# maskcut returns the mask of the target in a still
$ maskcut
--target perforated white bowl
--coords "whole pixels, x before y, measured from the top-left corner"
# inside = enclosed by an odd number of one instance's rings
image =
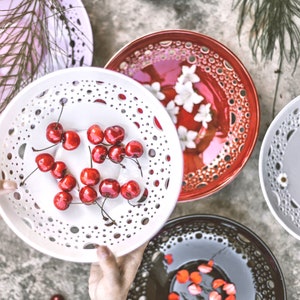
[[[34,248],[53,257],[78,262],[92,262],[97,260],[94,244],[106,244],[118,256],[126,254],[150,239],[164,224],[176,205],[181,186],[183,170],[182,154],[176,130],[165,109],[154,96],[138,83],[122,74],[100,68],[82,67],[57,71],[40,78],[23,89],[13,100],[0,117],[0,170],[2,179],[11,179],[20,183],[30,172],[36,168],[35,159],[37,152],[32,151],[32,147],[41,149],[50,145],[45,136],[46,127],[49,123],[57,121],[61,108],[61,100],[65,103],[61,121],[65,130],[74,128],[81,136],[81,145],[75,151],[65,151],[60,144],[43,152],[53,154],[56,160],[64,160],[79,183],[79,175],[82,168],[89,167],[90,160],[88,142],[86,138],[86,129],[95,122],[105,128],[115,124],[123,126],[126,132],[124,144],[133,139],[141,141],[145,150],[143,156],[139,159],[142,169],[142,173],[131,159],[124,160],[125,168],[107,161],[102,165],[96,165],[103,178],[111,177],[123,182],[130,179],[136,179],[148,194],[138,205],[133,206],[120,196],[115,199],[106,199],[105,210],[116,221],[116,225],[108,224],[103,220],[100,208],[96,205],[87,206],[79,202],[77,189],[72,192],[75,199],[69,209],[60,212],[53,204],[53,197],[59,191],[56,180],[48,173],[37,171],[15,192],[1,199],[0,211],[5,221],[18,236]],[[103,204],[103,198],[98,203]]]
[[[272,214],[283,228],[291,235],[300,240],[300,200],[299,177],[300,160],[299,159],[300,135],[300,96],[297,96],[284,107],[273,120],[268,129],[264,137],[260,151],[259,162],[259,174],[262,191],[267,204]]]

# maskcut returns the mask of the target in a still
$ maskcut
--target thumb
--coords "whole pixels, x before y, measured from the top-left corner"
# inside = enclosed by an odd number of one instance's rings
[[[97,249],[98,263],[105,279],[105,280],[110,281],[111,285],[113,283],[119,284],[120,278],[120,272],[118,264],[114,255],[107,246],[99,246]]]
[[[0,180],[0,195],[5,194],[11,192],[17,188],[17,186],[16,182],[8,180]]]

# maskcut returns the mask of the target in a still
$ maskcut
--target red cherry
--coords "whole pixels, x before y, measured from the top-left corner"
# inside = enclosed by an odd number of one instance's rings
[[[107,156],[108,151],[106,147],[102,145],[97,145],[92,149],[91,154],[92,160],[97,163],[99,163],[99,164],[104,162]]]
[[[103,141],[104,137],[104,134],[100,126],[96,124],[90,126],[87,131],[87,137],[90,142],[95,145],[99,144]]]
[[[79,146],[80,142],[80,138],[78,134],[74,131],[66,131],[63,133],[62,142],[63,148],[67,150],[73,150],[77,148]]]
[[[108,151],[108,156],[111,161],[115,163],[119,163],[124,159],[125,155],[125,149],[123,145],[122,144],[118,144],[110,147]]]
[[[62,161],[56,161],[54,164],[52,170],[51,168],[51,173],[55,178],[59,179],[64,177],[66,173],[67,169],[67,168],[66,164]]]
[[[98,184],[100,181],[100,174],[98,170],[94,168],[85,168],[81,171],[80,178],[81,182],[86,185],[92,186]]]
[[[70,192],[74,187],[75,189],[76,184],[76,180],[74,176],[70,174],[68,174],[62,178],[58,183],[58,187],[63,191]]]
[[[81,188],[79,194],[80,200],[84,203],[88,205],[94,203],[96,200],[98,196],[96,190],[90,186],[85,186]]]
[[[69,206],[72,200],[72,195],[69,193],[65,191],[60,191],[62,192],[58,192],[54,197],[54,203],[55,207],[59,209],[60,210],[66,210]]]
[[[138,158],[142,156],[144,152],[143,146],[142,145],[139,141],[133,140],[129,142],[128,142],[125,147],[125,152],[128,157],[134,158]]]
[[[53,167],[55,161],[54,160],[53,156],[47,153],[42,153],[38,155],[37,155],[35,159],[35,163],[36,162],[38,167],[42,172],[46,172],[50,171]]]
[[[130,200],[137,197],[140,194],[141,190],[139,185],[136,181],[132,180],[129,181],[121,186],[120,191],[121,194],[125,199]]]
[[[65,299],[62,295],[58,294],[56,294],[52,296],[50,300],[65,300]]]
[[[47,140],[51,142],[52,143],[59,143],[62,139],[63,131],[63,127],[60,123],[56,122],[53,122],[48,125],[46,129],[46,136]]]
[[[114,179],[108,178],[106,178],[100,182],[99,189],[100,194],[104,197],[107,198],[115,198],[119,195],[120,191],[120,185],[118,181]]]
[[[120,143],[124,140],[125,135],[125,131],[121,126],[115,125],[113,126],[111,126],[105,129],[104,134],[104,136],[106,140],[109,144],[114,145]]]

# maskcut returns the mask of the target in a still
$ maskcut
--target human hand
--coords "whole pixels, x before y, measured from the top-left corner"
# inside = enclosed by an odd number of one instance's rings
[[[14,191],[17,187],[17,186],[16,182],[9,180],[0,180],[0,195],[3,195],[10,192]]]
[[[121,257],[116,258],[107,246],[100,246],[97,248],[98,262],[91,265],[89,284],[89,293],[91,300],[126,300],[130,288],[142,259],[147,243],[130,253]]]

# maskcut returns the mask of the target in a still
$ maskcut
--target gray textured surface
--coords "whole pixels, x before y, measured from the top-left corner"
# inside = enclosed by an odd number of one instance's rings
[[[83,0],[90,17],[94,35],[95,54],[93,65],[102,67],[114,53],[128,42],[138,37],[156,30],[167,29],[191,29],[213,37],[228,47],[238,56],[250,73],[254,81],[259,95],[262,114],[259,139],[251,158],[237,178],[221,191],[205,199],[188,203],[179,203],[172,215],[173,217],[194,213],[210,213],[228,217],[245,225],[251,229],[264,240],[276,257],[283,271],[287,286],[288,300],[300,300],[300,242],[288,234],[277,222],[271,214],[261,192],[258,175],[258,158],[262,139],[272,119],[272,106],[276,80],[275,71],[279,68],[276,56],[272,62],[264,63],[253,61],[248,44],[248,34],[246,26],[239,41],[236,33],[237,11],[232,11],[232,0],[167,0],[163,1],[155,0]],[[65,262],[48,257],[36,251],[25,244],[8,228],[4,221],[0,220],[1,241],[0,248],[0,299],[23,300],[21,299],[48,300],[53,293],[62,293],[67,300],[88,299],[87,286],[89,265]],[[282,71],[282,76],[279,87],[279,100],[276,108],[277,112],[292,99],[300,93],[299,88],[300,74],[299,69],[292,75],[292,67],[286,64]]]

